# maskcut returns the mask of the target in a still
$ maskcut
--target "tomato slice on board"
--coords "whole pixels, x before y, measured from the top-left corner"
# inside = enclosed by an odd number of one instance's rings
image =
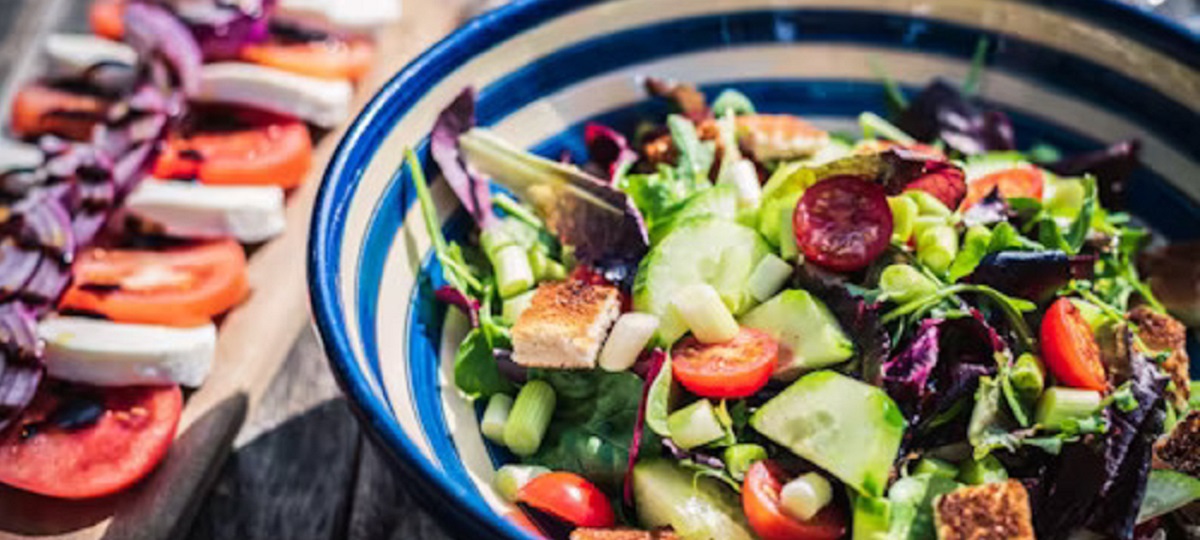
[[[609,528],[615,526],[615,515],[607,497],[594,485],[580,475],[567,472],[553,472],[535,477],[517,492],[517,501],[560,518],[579,527]]]
[[[231,239],[160,251],[92,249],[79,257],[72,268],[73,282],[60,301],[59,310],[100,314],[114,321],[187,327],[203,324],[241,302],[249,294],[245,256],[241,246]]]
[[[197,179],[206,184],[223,185],[276,185],[286,189],[298,186],[304,179],[311,165],[312,145],[307,127],[301,121],[277,117],[254,127],[216,132],[200,132],[193,134],[171,134],[154,165],[153,174],[159,178],[178,179]]]
[[[1060,384],[1076,388],[1099,391],[1107,390],[1107,382],[1099,347],[1087,322],[1074,304],[1068,298],[1058,298],[1048,309],[1043,318],[1040,329],[1041,348],[1043,357],[1047,367]]]
[[[121,40],[124,34],[124,25],[123,16],[126,0],[94,0],[89,9],[89,23],[92,30],[98,36],[113,40]]]
[[[828,505],[807,522],[799,521],[783,513],[780,504],[780,492],[783,486],[784,472],[770,460],[755,462],[745,475],[742,496],[743,510],[754,532],[764,540],[815,540],[836,539],[842,537],[846,531],[846,521],[840,509],[834,504]]]
[[[976,179],[967,184],[967,194],[958,210],[964,211],[985,198],[994,190],[998,190],[1001,197],[1006,198],[1028,198],[1038,200],[1042,197],[1044,186],[1044,179],[1040,170],[1034,167],[1024,166],[995,172]]]
[[[86,392],[92,403],[104,409],[95,421],[81,427],[69,428],[54,419],[68,399],[57,394],[53,386],[45,386],[13,428],[0,435],[0,482],[27,491],[57,498],[78,499],[97,497],[121,491],[148,475],[164,458],[174,437],[183,405],[182,393],[178,386],[101,388],[81,387],[74,391]]]
[[[888,248],[893,228],[893,219],[884,188],[877,183],[854,176],[839,175],[822,180],[806,190],[798,203],[793,216],[794,232],[798,243],[807,260],[827,269],[845,272],[858,270],[867,266]]]
[[[741,328],[738,334],[730,341],[716,344],[703,344],[691,335],[681,340],[672,348],[671,357],[672,374],[686,389],[702,397],[717,398],[740,398],[754,394],[767,383],[778,362],[778,342],[765,333],[755,329]]]
[[[73,141],[89,141],[94,126],[104,120],[112,102],[101,97],[58,89],[42,85],[34,84],[23,88],[18,92],[13,101],[11,127],[14,134],[22,138],[35,138],[48,133]]]
[[[239,55],[244,61],[318,78],[339,80],[344,79],[357,80],[365,76],[371,67],[374,56],[374,46],[367,41],[356,39],[290,43],[271,42],[247,45],[242,48]]]

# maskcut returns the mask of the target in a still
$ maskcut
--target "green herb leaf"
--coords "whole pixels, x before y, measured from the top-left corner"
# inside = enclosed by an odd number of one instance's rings
[[[1077,254],[1083,245],[1091,227],[1097,204],[1097,190],[1095,178],[1087,175],[1082,181],[1084,185],[1085,193],[1084,201],[1077,216],[1070,226],[1065,236],[1065,245],[1070,249],[1066,250],[1068,254]]]
[[[472,329],[463,340],[455,356],[454,369],[454,380],[456,387],[473,399],[487,398],[496,393],[512,393],[514,389],[512,383],[499,372],[493,352],[495,348],[509,346],[505,335],[485,323],[478,328]]]

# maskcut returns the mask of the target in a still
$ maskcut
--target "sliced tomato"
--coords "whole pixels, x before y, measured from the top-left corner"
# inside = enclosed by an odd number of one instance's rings
[[[22,88],[17,94],[13,102],[11,128],[16,135],[22,138],[34,138],[47,134],[51,134],[74,141],[90,141],[93,127],[104,120],[112,102],[103,98],[86,94],[73,92],[36,84]]]
[[[960,210],[966,210],[986,197],[994,190],[998,190],[1000,196],[1006,199],[1011,198],[1028,198],[1038,200],[1042,197],[1044,186],[1044,179],[1040,170],[1030,166],[1023,166],[992,173],[976,179],[967,184],[967,194],[961,203]]]
[[[813,540],[836,539],[842,537],[846,531],[846,521],[841,510],[834,504],[828,505],[809,521],[799,521],[785,514],[780,506],[780,495],[783,485],[784,472],[773,462],[764,460],[753,464],[745,476],[742,495],[743,510],[752,528],[764,540]]]
[[[690,335],[679,341],[672,349],[672,375],[688,390],[702,397],[717,398],[740,398],[754,394],[767,383],[778,362],[778,342],[765,333],[755,329],[741,328],[738,334],[730,341],[714,344],[703,344]]]
[[[934,196],[949,209],[957,208],[966,195],[967,191],[964,172],[959,168],[943,160],[926,162],[926,173],[910,183],[905,187],[905,191],[914,190],[924,191]]]
[[[1052,304],[1043,317],[1040,329],[1041,347],[1044,363],[1060,384],[1072,387],[1098,391],[1104,391],[1107,387],[1106,377],[1098,345],[1087,322],[1076,306],[1068,298],[1060,298]]]
[[[889,246],[893,228],[892,215],[883,186],[858,177],[841,175],[825,179],[807,189],[798,203],[793,216],[794,234],[806,259],[822,267],[841,272],[855,271],[867,266]]]
[[[258,44],[247,44],[240,52],[240,57],[245,61],[308,76],[325,79],[342,79],[357,80],[365,76],[371,67],[374,56],[374,47],[369,41],[358,39],[289,43],[270,42]]]
[[[0,482],[27,491],[53,497],[75,499],[98,497],[121,491],[145,477],[163,460],[174,437],[183,405],[182,393],[178,386],[152,387],[87,388],[71,387],[73,392],[84,392],[90,402],[102,409],[95,421],[79,426],[63,425],[55,421],[56,414],[69,399],[58,386],[45,386],[15,426],[0,436]]]
[[[123,16],[126,4],[126,0],[93,0],[89,10],[89,23],[93,32],[102,37],[113,40],[122,40],[124,33],[124,25]]]
[[[159,251],[93,249],[82,254],[73,265],[73,282],[60,301],[59,310],[78,311],[102,315],[114,321],[187,327],[203,324],[241,302],[249,293],[245,256],[241,246],[231,239],[186,247]]]
[[[517,501],[560,518],[579,527],[609,528],[615,526],[615,515],[606,495],[589,481],[577,474],[566,472],[553,472],[538,476],[522,487],[517,494]]]
[[[286,189],[298,186],[304,179],[311,165],[312,145],[307,128],[301,121],[274,117],[255,127],[216,132],[201,132],[189,135],[175,134],[169,137],[154,166],[153,175],[162,178],[187,179],[195,178],[206,184],[229,185],[276,185]]]

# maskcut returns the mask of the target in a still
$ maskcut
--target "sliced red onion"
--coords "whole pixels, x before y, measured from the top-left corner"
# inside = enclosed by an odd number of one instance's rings
[[[50,257],[43,257],[41,262],[28,282],[20,293],[20,297],[36,307],[46,309],[53,308],[71,281],[70,266]]]
[[[19,302],[11,302],[0,305],[0,346],[9,357],[28,362],[38,362],[42,355],[42,345],[36,330],[36,319],[28,307]]]
[[[79,208],[83,208],[91,210],[100,210],[112,207],[115,202],[116,196],[116,192],[113,183],[109,182],[90,182],[84,183],[80,182],[77,186],[78,193],[81,204]]]
[[[9,237],[0,240],[0,299],[10,298],[21,290],[24,285],[29,281],[37,267],[42,256],[38,251],[26,249],[18,245],[14,238]]]
[[[14,199],[18,199],[25,196],[43,182],[45,178],[44,172],[39,169],[18,169],[0,173],[0,198]]]
[[[40,248],[65,263],[70,263],[77,247],[71,225],[71,217],[59,199],[49,192],[43,192],[27,198],[16,208],[23,222],[19,241],[27,247]]]
[[[193,95],[199,90],[202,55],[198,46],[188,29],[174,16],[168,10],[156,5],[134,2],[126,7],[124,15],[124,25],[126,29],[126,41],[137,50],[140,58],[153,58],[157,52],[169,63],[179,83],[180,88],[188,95]]]
[[[44,370],[40,364],[20,362],[14,362],[0,356],[0,432],[4,431],[13,422],[18,419],[23,411],[33,399],[43,376]]]
[[[270,37],[269,19],[266,15],[266,5],[256,13],[248,13],[236,6],[215,3],[200,9],[190,9],[179,13],[190,29],[206,60],[221,60],[237,58],[242,48],[248,44],[262,43]],[[264,2],[264,4],[273,4],[273,2]]]
[[[122,198],[131,192],[143,179],[153,163],[153,159],[156,154],[157,144],[153,140],[139,144],[128,151],[114,166],[112,172],[112,180],[118,198]]]
[[[72,228],[77,242],[81,245],[90,245],[100,233],[107,222],[108,214],[102,211],[84,211],[75,215],[72,221]]]

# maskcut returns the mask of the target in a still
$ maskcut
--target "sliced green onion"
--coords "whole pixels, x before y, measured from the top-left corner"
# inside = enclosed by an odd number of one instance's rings
[[[877,135],[882,138],[887,139],[900,144],[909,145],[918,142],[912,137],[899,128],[878,115],[871,112],[863,112],[858,119],[864,133],[864,138],[869,139]]]
[[[757,170],[752,162],[747,159],[740,159],[730,167],[729,180],[738,190],[738,205],[743,208],[756,208],[760,203],[762,196],[762,188],[758,176]]]
[[[823,476],[814,472],[808,472],[786,483],[780,491],[780,505],[785,514],[800,521],[807,521],[811,519],[832,501],[832,486]]]
[[[768,254],[757,265],[750,276],[748,282],[748,288],[753,298],[759,302],[763,302],[772,297],[783,287],[793,272],[793,266],[775,254]]]
[[[723,456],[726,469],[734,479],[740,481],[744,479],[744,475],[754,463],[767,459],[768,455],[765,448],[757,444],[745,443],[733,445],[725,449]]]
[[[534,214],[533,211],[518,202],[506,194],[502,193],[497,193],[493,196],[492,201],[495,205],[500,207],[505,213],[536,228],[545,229],[546,227],[543,221]]]
[[[953,212],[939,199],[926,191],[918,189],[912,189],[902,193],[902,196],[908,198],[917,204],[919,215],[928,216],[936,216],[946,218],[950,217]]]
[[[531,290],[503,300],[501,318],[510,325],[515,324],[517,320],[520,316],[530,305],[536,290]]]
[[[989,455],[980,460],[969,459],[960,466],[958,478],[961,482],[972,485],[979,485],[989,483],[1006,481],[1009,477],[1007,472],[1002,463],[995,456]]]
[[[1018,357],[1009,376],[1015,390],[1025,399],[1031,402],[1043,393],[1045,382],[1045,369],[1041,361],[1033,354],[1026,352]]]
[[[939,274],[944,273],[949,267],[958,253],[958,236],[954,228],[948,225],[929,227],[917,237],[917,255],[920,262]]]
[[[916,202],[907,197],[899,196],[888,197],[888,201],[893,217],[893,230],[892,243],[903,244],[907,243],[914,231],[915,221],[919,214],[919,208]]]
[[[1039,402],[1035,415],[1035,422],[1048,429],[1062,429],[1068,420],[1077,420],[1089,417],[1101,407],[1102,396],[1099,392],[1079,389],[1055,386],[1046,390]]]
[[[519,245],[517,238],[509,232],[508,228],[500,224],[481,231],[480,236],[480,245],[485,253],[490,259],[495,257],[500,250],[508,246]]]
[[[504,499],[509,502],[515,502],[517,498],[517,493],[530,481],[539,476],[551,472],[549,468],[533,465],[522,465],[508,464],[502,466],[497,470],[493,479],[493,485]]]
[[[520,245],[512,244],[497,250],[491,258],[496,277],[497,289],[502,298],[508,298],[529,290],[534,284],[534,275],[529,263],[528,254]]]
[[[496,393],[490,397],[481,421],[481,431],[485,437],[498,444],[504,444],[504,432],[514,401],[512,397],[501,393]]]
[[[554,411],[556,400],[555,391],[546,381],[534,380],[525,384],[521,389],[513,405],[507,422],[504,427],[503,438],[505,445],[517,456],[529,456],[536,452],[544,437]]]
[[[939,459],[930,457],[926,457],[919,460],[913,470],[913,475],[928,474],[950,478],[954,478],[958,476],[959,468],[952,463]]]
[[[716,415],[714,407],[707,399],[701,399],[671,414],[667,421],[672,440],[681,448],[690,449],[721,439],[725,434],[725,430]]]
[[[714,288],[706,283],[701,283],[682,287],[672,299],[672,305],[696,338],[703,343],[720,343],[732,339],[739,331],[738,324]]]
[[[938,289],[938,284],[917,269],[907,264],[894,264],[887,267],[880,273],[879,286],[886,298],[899,303],[906,303],[928,297],[936,293]]]
[[[636,361],[642,351],[653,337],[660,324],[659,318],[651,314],[631,312],[621,315],[614,325],[600,353],[598,362],[601,368],[607,371],[616,372],[628,370]]]

